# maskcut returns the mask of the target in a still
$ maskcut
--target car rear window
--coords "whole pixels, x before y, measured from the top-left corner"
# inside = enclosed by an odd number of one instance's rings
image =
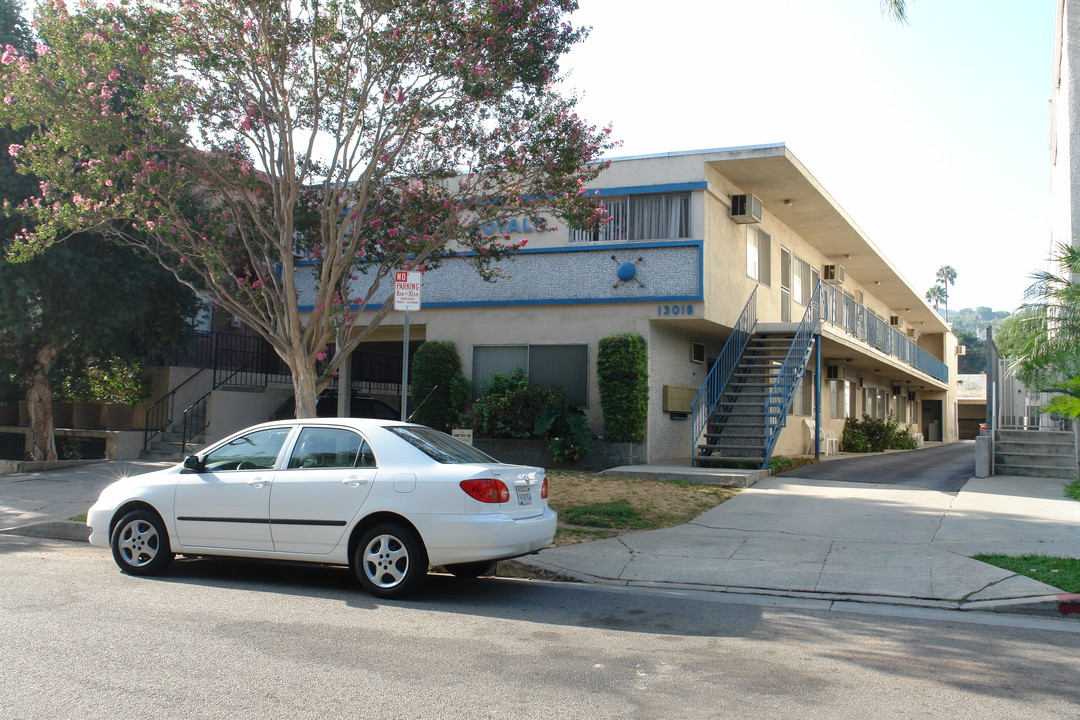
[[[390,426],[385,428],[423,452],[437,462],[444,464],[499,463],[499,461],[473,447],[437,430],[421,426]]]

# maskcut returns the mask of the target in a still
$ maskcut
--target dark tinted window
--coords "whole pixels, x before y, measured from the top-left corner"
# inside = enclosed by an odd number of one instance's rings
[[[443,464],[498,463],[499,461],[469,445],[462,442],[444,433],[422,426],[389,426],[384,429],[398,436],[436,461]]]

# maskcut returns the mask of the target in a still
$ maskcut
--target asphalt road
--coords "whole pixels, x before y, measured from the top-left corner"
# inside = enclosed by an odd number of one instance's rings
[[[211,559],[181,560],[161,579],[135,579],[117,572],[107,551],[81,544],[0,536],[0,717],[31,719],[143,717],[224,718],[593,718],[797,718],[801,720],[949,718],[955,720],[1022,717],[1028,720],[1076,717],[1079,626],[1071,621],[895,609],[876,615],[871,605],[856,613],[817,610],[780,597],[765,605],[733,603],[726,594],[616,589],[510,580],[465,581],[435,576],[420,596],[405,602],[382,602],[360,592],[347,570]]]
[[[799,468],[782,476],[850,482],[912,485],[947,493],[956,493],[975,473],[975,444],[971,440],[903,452],[875,453],[817,463]]]

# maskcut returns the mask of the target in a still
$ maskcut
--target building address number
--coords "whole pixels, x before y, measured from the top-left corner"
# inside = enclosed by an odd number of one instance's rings
[[[694,306],[690,304],[662,304],[658,306],[658,316],[669,316],[694,315]]]

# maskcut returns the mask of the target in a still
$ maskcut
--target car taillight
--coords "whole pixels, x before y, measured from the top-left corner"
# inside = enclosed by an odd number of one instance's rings
[[[541,493],[541,499],[548,499],[548,480],[546,476],[542,482]]]
[[[501,480],[487,478],[489,479],[476,479],[460,481],[459,486],[469,495],[480,502],[489,503],[502,503],[510,501],[510,494],[508,488]]]

